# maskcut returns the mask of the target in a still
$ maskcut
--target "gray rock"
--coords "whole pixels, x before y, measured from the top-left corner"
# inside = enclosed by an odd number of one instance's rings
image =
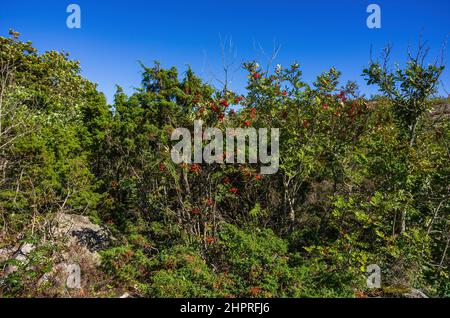
[[[402,295],[405,298],[429,298],[428,296],[421,291],[417,289],[411,289],[409,292]]]
[[[10,259],[12,259],[17,261],[22,264],[26,264],[27,260],[28,260],[28,256],[35,248],[34,244],[29,243],[25,243],[16,251],[14,253]],[[10,274],[15,272],[18,270],[18,266],[10,264],[6,266],[5,270],[5,274],[9,275]]]
[[[60,286],[65,286],[68,275],[68,268],[75,265],[80,267],[81,272],[95,268],[99,266],[101,261],[98,251],[105,249],[109,246],[113,238],[106,229],[98,225],[92,223],[87,217],[73,214],[58,213],[54,218],[50,225],[51,238],[46,241],[45,244],[50,244],[55,246],[55,250],[59,253],[54,253],[53,258],[54,266],[50,272],[42,276],[38,281],[38,285],[48,282],[55,282]],[[17,248],[8,247],[0,249],[0,261],[5,261],[14,259],[16,264],[8,264],[4,270],[4,274],[8,275],[17,271],[21,263],[25,266],[29,258],[29,254],[38,246],[32,244],[26,243]]]
[[[80,267],[81,272],[90,268],[90,269],[100,266],[101,260],[98,251],[105,249],[111,244],[112,237],[106,229],[91,222],[88,217],[72,214],[59,213],[54,217],[52,228],[53,241],[56,243],[63,243],[65,247],[62,253],[55,255],[54,261],[56,265],[53,268],[51,272],[42,277],[41,282],[54,281],[63,286],[65,285],[68,274],[68,268],[75,265]]]
[[[106,229],[98,225],[92,223],[87,217],[78,215],[60,213],[55,218],[55,225],[52,232],[58,237],[67,237],[72,242],[84,246],[90,250],[88,251],[95,252],[105,249],[110,245],[111,237]]]
[[[2,262],[6,261],[11,258],[15,251],[13,248],[5,247],[0,249],[0,262]]]

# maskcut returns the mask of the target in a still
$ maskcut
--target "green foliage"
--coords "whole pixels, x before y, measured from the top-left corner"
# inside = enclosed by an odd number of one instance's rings
[[[281,239],[276,237],[271,230],[267,229],[261,230],[257,228],[251,233],[245,232],[232,225],[225,224],[220,228],[219,242],[215,247],[216,251],[210,259],[216,264],[221,272],[227,272],[229,277],[234,281],[235,289],[234,294],[241,296],[262,296],[273,297],[282,296],[287,283],[286,279],[288,270],[287,261],[287,243]],[[257,290],[257,294],[252,294],[252,288]]]
[[[0,295],[4,295],[10,297],[16,297],[23,296],[32,297],[40,294],[44,292],[45,284],[42,283],[41,278],[52,270],[53,264],[51,256],[52,256],[52,248],[48,245],[44,245],[31,251],[28,256],[26,262],[13,259],[0,262],[0,268],[15,267],[16,271],[1,279],[0,284]]]
[[[171,298],[194,297],[223,297],[227,287],[222,285],[226,281],[226,277],[221,277],[212,270],[195,250],[181,246],[175,246],[172,248],[161,252],[160,258],[158,266],[159,269],[152,274],[151,281],[148,291],[149,295],[154,297]]]
[[[79,64],[58,52],[38,53],[30,43],[23,43],[13,31],[10,38],[0,37],[0,92],[0,247],[14,245],[19,237],[39,242],[47,237],[47,226],[56,212],[87,214],[98,223],[108,227],[116,239],[112,248],[102,252],[102,272],[112,280],[106,295],[114,288],[149,297],[350,297],[370,292],[364,284],[367,265],[378,264],[382,269],[383,291],[403,290],[414,287],[422,289],[431,296],[449,296],[449,187],[450,173],[448,100],[434,97],[443,66],[425,65],[422,50],[403,67],[390,71],[387,63],[373,62],[363,72],[369,84],[377,85],[382,95],[369,100],[359,94],[355,83],[340,84],[340,71],[333,68],[320,74],[312,84],[305,82],[299,63],[265,70],[256,62],[244,63],[244,69],[249,73],[246,96],[240,96],[226,89],[216,89],[205,83],[189,69],[181,75],[176,68],[165,69],[157,61],[152,67],[142,66],[142,85],[129,97],[118,86],[113,106],[109,107],[96,85],[81,77]],[[171,133],[175,128],[184,127],[192,131],[194,120],[202,120],[205,126],[220,129],[254,127],[280,128],[280,170],[274,175],[260,175],[261,164],[174,164],[171,159]],[[31,273],[25,268],[7,277],[2,296],[27,295],[45,269]],[[35,268],[49,268],[51,256],[35,258]]]
[[[14,38],[0,38],[0,62],[3,70],[0,102],[1,108],[0,142],[1,152],[0,166],[2,177],[0,191],[0,210],[3,228],[10,234],[27,230],[31,217],[35,225],[48,215],[63,210],[78,214],[87,211],[94,215],[101,195],[97,190],[97,182],[93,172],[95,168],[88,162],[96,156],[93,151],[101,138],[99,134],[111,116],[106,105],[104,96],[96,91],[96,86],[81,77],[79,63],[68,59],[67,55],[51,51],[39,55],[30,43],[21,43],[14,32]]]
[[[110,273],[117,280],[130,284],[138,282],[140,279],[144,279],[148,276],[151,263],[141,250],[135,250],[128,246],[119,246],[121,247],[114,248],[101,252],[104,267],[106,272]]]

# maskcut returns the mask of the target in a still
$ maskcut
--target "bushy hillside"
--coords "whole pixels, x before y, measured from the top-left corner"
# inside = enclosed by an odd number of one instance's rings
[[[81,288],[68,291],[71,296],[119,296],[124,293],[144,297],[363,297],[377,295],[397,295],[416,288],[431,296],[450,296],[449,262],[450,126],[447,100],[436,98],[435,93],[443,67],[423,64],[421,54],[403,67],[392,71],[381,61],[371,63],[363,73],[368,83],[379,88],[381,95],[370,99],[360,95],[354,83],[341,84],[339,71],[333,68],[319,75],[313,85],[303,81],[300,64],[266,70],[253,61],[243,65],[248,74],[247,90],[244,96],[206,84],[190,70],[180,74],[175,68],[165,69],[158,64],[142,68],[142,86],[129,96],[118,86],[114,104],[109,106],[94,84],[80,76],[80,65],[59,52],[38,53],[31,44],[21,42],[17,33],[11,31],[11,36],[0,40],[0,249],[15,251],[26,242],[34,245],[33,251],[20,261],[9,256],[0,258],[0,296],[66,296],[48,280],[42,285],[42,277],[52,271],[59,255],[67,252],[67,246],[55,244],[51,224],[57,215],[83,215],[107,230],[113,239],[97,251],[102,263],[94,268],[81,265]],[[173,129],[183,127],[193,130],[195,120],[201,119],[205,127],[228,128],[280,128],[279,170],[273,174],[261,175],[261,163],[225,164],[211,163],[175,164],[171,157]],[[375,263],[381,268],[382,286],[378,289],[368,289],[366,267]],[[18,267],[13,273],[6,273],[5,268],[13,263]]]

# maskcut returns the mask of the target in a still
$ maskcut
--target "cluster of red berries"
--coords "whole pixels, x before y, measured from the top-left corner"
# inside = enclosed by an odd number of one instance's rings
[[[224,99],[220,101],[220,105],[226,108],[230,107],[229,106],[229,104],[227,100]]]
[[[260,295],[262,291],[262,288],[258,286],[255,286],[250,289],[249,293],[252,297],[256,297]]]
[[[255,119],[257,116],[257,110],[254,106],[252,109],[251,107],[250,113],[249,113],[247,118],[251,119]],[[249,127],[253,124],[252,123],[250,120],[244,120],[243,125],[248,128]]]
[[[194,104],[196,104],[200,101],[201,97],[200,93],[197,93],[194,98],[193,101]]]
[[[257,72],[254,72],[252,76],[254,79],[260,79],[261,78],[261,74]]]
[[[211,106],[211,110],[214,112],[219,113],[221,111],[219,107],[217,105],[213,104]]]
[[[351,108],[348,110],[348,114],[350,117],[354,117],[356,115],[356,111],[358,115],[363,113],[366,108],[366,105],[363,98],[362,100],[361,98],[360,103],[357,100],[353,101]]]
[[[229,177],[225,177],[223,180],[223,184],[226,185],[232,184],[231,183],[231,179]],[[237,194],[238,192],[238,191],[237,187],[232,186],[229,190],[230,193]]]
[[[214,101],[209,102],[208,105],[210,110],[217,115],[218,120],[223,121],[225,120],[226,113],[227,109],[229,109],[231,104],[240,104],[245,98],[244,96],[240,95],[231,100],[229,99],[224,98],[214,102]],[[198,108],[200,114],[204,114],[208,107],[202,106]],[[235,114],[235,110],[231,109],[228,111],[229,115],[233,115]]]
[[[205,239],[206,243],[212,245],[210,244],[214,244],[216,242],[216,238],[209,236],[208,235]]]
[[[343,91],[340,92],[340,93],[335,96],[342,101],[344,104],[347,100],[346,93]]]
[[[201,170],[202,170],[200,165],[198,164],[193,164],[190,168],[190,172],[195,173],[197,174],[201,172]]]

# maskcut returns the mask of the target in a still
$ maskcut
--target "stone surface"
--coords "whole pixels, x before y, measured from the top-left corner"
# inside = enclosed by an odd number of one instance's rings
[[[406,293],[402,295],[405,298],[429,298],[428,296],[421,291],[417,289],[411,289],[410,292]]]
[[[67,214],[61,213],[56,215],[53,221],[52,232],[55,242],[62,243],[64,247],[61,250],[55,257],[54,261],[56,265],[53,267],[52,271],[46,274],[40,279],[40,283],[48,282],[52,282],[60,286],[68,286],[68,278],[71,273],[70,268],[79,267],[81,276],[90,271],[91,272],[100,265],[101,261],[98,251],[105,249],[110,245],[112,238],[108,231],[104,228],[91,222],[88,217],[72,214]]]
[[[28,257],[28,256],[35,248],[34,244],[26,243],[14,252],[10,259],[16,260],[18,262],[22,264],[26,264]],[[6,266],[5,270],[5,274],[10,274],[17,271],[18,269],[18,265],[14,265],[10,264]]]
[[[78,215],[60,213],[55,217],[53,231],[54,235],[58,237],[68,238],[71,243],[75,243],[85,247],[92,252],[96,252],[106,248],[110,245],[111,238],[108,232],[100,226],[92,223],[87,217]]]
[[[7,247],[0,249],[0,262],[3,262],[11,258],[12,255],[14,254],[15,250],[11,248]]]
[[[44,244],[51,244],[56,248],[52,260],[55,265],[49,273],[47,273],[40,278],[38,284],[53,282],[60,286],[65,286],[69,275],[69,269],[78,265],[82,273],[93,269],[99,266],[101,261],[98,251],[105,249],[110,245],[112,238],[108,231],[104,228],[91,222],[87,217],[73,214],[58,213],[50,224],[51,240],[47,240]],[[34,245],[26,242],[19,247],[5,247],[0,250],[0,261],[5,261],[13,259],[25,265],[26,265],[30,253],[40,245]],[[8,275],[18,270],[18,264],[8,264],[4,270],[4,274]]]

